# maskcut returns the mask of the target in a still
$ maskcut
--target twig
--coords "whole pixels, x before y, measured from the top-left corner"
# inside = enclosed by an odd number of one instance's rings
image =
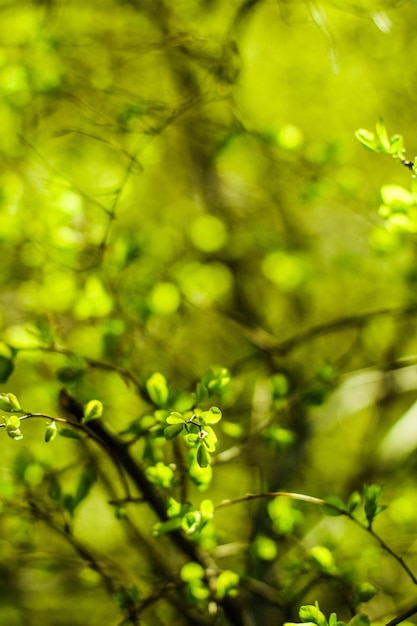
[[[349,518],[354,523],[373,537],[375,541],[379,543],[380,547],[393,558],[394,558],[413,583],[417,585],[417,577],[401,557],[375,532],[371,526],[362,523],[350,513],[346,510],[339,507],[333,503],[327,502],[323,499],[303,494],[288,492],[268,492],[259,494],[247,494],[238,498],[229,500],[224,500],[214,507],[216,509],[256,499],[266,498],[270,499],[280,497],[301,501],[320,506],[326,506],[332,509],[339,514]],[[417,608],[414,612],[417,612]]]
[[[401,556],[400,556],[390,548],[380,536],[376,534],[372,527],[367,528],[367,530],[374,538],[379,544],[381,548],[393,557],[400,565],[408,575],[412,579],[413,583],[417,585],[417,578],[405,562]],[[352,516],[348,516],[356,522],[361,526],[365,527]]]
[[[272,499],[278,497],[284,497],[290,499],[302,501],[321,506],[327,504],[323,499],[303,494],[288,492],[266,492],[268,493],[252,494],[249,493],[235,499],[226,499],[214,507],[217,509],[251,500],[266,498]],[[339,511],[345,513],[341,510]]]

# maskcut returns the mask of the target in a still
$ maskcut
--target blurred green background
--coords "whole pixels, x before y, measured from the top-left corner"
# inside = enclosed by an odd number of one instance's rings
[[[1,2],[0,85],[0,301],[2,392],[13,392],[28,411],[59,414],[58,393],[64,384],[83,402],[95,397],[103,402],[107,424],[119,433],[149,409],[123,375],[126,369],[142,382],[154,371],[162,371],[172,385],[188,391],[210,366],[228,367],[233,382],[223,407],[224,419],[208,495],[215,503],[251,492],[285,489],[322,497],[334,494],[344,497],[367,482],[383,482],[388,509],[378,522],[378,531],[416,568],[416,432],[412,418],[404,430],[390,431],[416,402],[416,237],[390,231],[378,214],[380,186],[389,182],[410,188],[411,173],[385,156],[366,152],[353,136],[356,128],[372,128],[381,116],[391,133],[403,133],[410,160],[416,155],[416,1],[166,0]],[[215,518],[220,563],[245,577],[255,623],[279,624],[296,617],[299,605],[319,599],[325,611],[336,610],[347,619],[346,589],[355,582],[371,581],[380,591],[364,610],[382,623],[413,599],[413,586],[394,562],[347,520],[324,518],[318,510],[281,501],[245,504],[220,510]],[[79,479],[81,454],[76,444],[64,438],[45,445],[42,424],[26,422],[23,441],[13,442],[4,435],[1,445],[0,623],[9,625],[117,624],[121,614],[92,571],[28,504],[46,497],[49,472],[61,469],[68,490]],[[96,486],[75,517],[75,534],[145,593],[155,584],[152,566],[139,545],[127,539],[101,487]],[[155,604],[149,611],[148,624],[187,624],[168,604]],[[154,520],[141,509],[131,513],[138,528],[148,537]],[[334,561],[326,572],[309,550],[325,546]],[[194,489],[189,497],[198,503],[205,495]],[[172,446],[168,443],[161,454],[172,461]],[[320,326],[316,334],[303,336],[303,330]],[[278,600],[270,605],[265,599],[272,590]],[[6,382],[13,356],[14,369]]]

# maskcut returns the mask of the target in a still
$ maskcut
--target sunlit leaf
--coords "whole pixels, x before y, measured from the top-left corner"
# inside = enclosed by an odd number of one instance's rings
[[[54,440],[55,439],[58,432],[57,427],[55,421],[52,421],[47,427],[45,433],[45,442],[50,442]]]
[[[223,570],[220,574],[217,580],[217,593],[220,598],[223,598],[228,595],[233,596],[237,595],[238,587],[240,579],[238,574],[230,570]]]
[[[374,133],[365,129],[360,129],[355,132],[356,137],[364,147],[372,151],[379,151],[378,141]]]
[[[1,392],[0,397],[0,410],[7,412],[15,412],[13,411],[19,412],[21,411],[21,407],[20,403],[14,394],[10,393],[2,394]]]
[[[168,399],[169,391],[167,382],[165,377],[161,373],[157,372],[151,375],[146,382],[146,388],[150,397],[152,401],[157,406],[162,408],[165,407]]]
[[[90,400],[84,408],[84,420],[86,423],[93,420],[101,417],[103,413],[103,407],[102,403],[98,400]]]
[[[217,407],[212,407],[207,411],[206,411],[202,414],[202,418],[203,418],[205,423],[208,424],[213,424],[217,423],[221,420],[222,416],[222,414],[221,410]]]
[[[327,626],[327,620],[325,616],[319,608],[317,601],[315,605],[307,605],[301,606],[299,613],[302,622],[310,622],[319,626]]]
[[[381,197],[384,203],[389,206],[393,208],[405,208],[414,205],[416,201],[413,194],[403,187],[399,185],[383,185],[381,189]]]
[[[195,579],[202,579],[205,574],[203,567],[199,563],[193,562],[189,562],[184,565],[181,569],[180,576],[184,582],[188,582]]]
[[[169,416],[168,416],[166,420],[168,424],[174,425],[175,424],[179,424],[183,427],[186,421],[182,414],[178,412],[171,412]]]
[[[391,145],[387,132],[385,125],[382,119],[379,119],[376,125],[376,129],[377,135],[383,149],[387,151],[387,153],[390,149]]]

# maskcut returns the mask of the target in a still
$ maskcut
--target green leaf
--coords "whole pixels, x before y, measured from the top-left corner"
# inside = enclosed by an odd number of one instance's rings
[[[410,233],[417,234],[417,221],[415,215],[407,214],[396,212],[389,216],[387,226],[392,232],[397,233]]]
[[[146,468],[146,475],[149,480],[154,484],[158,485],[164,488],[168,488],[171,487],[174,479],[174,473],[172,469],[167,465],[161,461],[160,461],[155,464],[157,465],[150,466]]]
[[[184,427],[184,423],[177,423],[169,426],[164,429],[164,435],[167,440],[169,440],[173,439],[183,431]]]
[[[173,518],[179,516],[181,513],[182,507],[181,503],[177,502],[174,498],[170,497],[168,500],[167,511],[167,515],[169,518]]]
[[[47,427],[45,433],[45,442],[50,442],[54,440],[55,439],[58,432],[57,427],[55,421],[52,421]]]
[[[404,144],[402,135],[397,135],[391,136],[390,143],[390,147],[389,152],[394,158],[403,159],[404,157]]]
[[[242,425],[238,423],[234,422],[228,421],[223,420],[221,427],[223,433],[232,438],[238,439],[242,437],[244,430]]]
[[[370,583],[366,582],[360,584],[355,587],[355,596],[354,600],[355,606],[363,602],[367,602],[373,598],[378,592],[377,588]]]
[[[182,520],[181,517],[175,517],[167,521],[158,523],[153,526],[152,534],[155,537],[161,536],[169,532],[180,529],[182,524]]]
[[[380,151],[379,147],[379,143],[374,133],[365,129],[359,129],[355,132],[355,136],[358,140],[366,149],[377,152]]]
[[[157,406],[161,408],[165,407],[167,403],[169,395],[169,390],[166,378],[161,373],[157,372],[150,376],[146,382],[146,388],[150,398],[153,403]]]
[[[370,485],[364,485],[363,494],[365,514],[370,525],[376,516],[388,507],[379,503],[383,490],[383,486],[372,484]]]
[[[98,400],[91,400],[85,405],[84,410],[84,419],[85,423],[101,417],[103,413],[103,407],[102,403]]]
[[[262,434],[262,439],[267,442],[275,444],[278,448],[284,449],[288,447],[293,444],[296,440],[296,433],[288,429],[280,427],[272,423]]]
[[[377,122],[376,127],[376,132],[381,145],[383,149],[387,152],[389,152],[391,147],[391,143],[389,139],[385,125],[381,117]]]
[[[188,583],[188,590],[190,595],[198,601],[206,600],[211,596],[210,591],[207,587],[207,582],[199,579],[194,579]]]
[[[217,442],[217,438],[213,430],[210,426],[206,426],[205,428],[200,431],[198,435],[198,439],[206,446],[207,450],[211,453],[215,451]]]
[[[310,622],[318,626],[327,626],[327,621],[323,613],[320,611],[318,603],[316,601],[315,605],[305,605],[300,608],[299,615],[302,622]]]
[[[214,433],[210,427],[206,426],[206,429],[201,429],[197,435],[197,439],[204,444],[207,448],[209,452],[213,452],[215,449],[215,444],[217,440]],[[211,438],[213,443],[209,443]]]
[[[205,499],[201,502],[200,507],[200,511],[201,515],[204,520],[208,520],[212,519],[214,512],[214,505],[212,500],[208,499]]]
[[[311,549],[309,553],[311,559],[318,570],[325,573],[334,575],[336,571],[333,554],[331,552],[327,547],[323,546],[316,546]]]
[[[169,416],[167,417],[166,422],[173,425],[176,424],[180,424],[183,426],[186,421],[186,420],[181,413],[177,412],[171,412]]]
[[[221,572],[217,580],[217,594],[220,598],[224,598],[226,596],[233,596],[237,595],[237,588],[239,584],[240,579],[238,574],[230,570],[226,570]]]
[[[202,579],[205,574],[204,568],[198,563],[194,562],[189,562],[184,565],[181,569],[180,574],[180,578],[185,582],[189,582],[196,579]]]
[[[7,412],[21,412],[21,406],[18,400],[14,394],[8,393],[5,394],[1,393],[0,396],[0,410]]]
[[[336,613],[332,613],[329,618],[329,626],[346,626],[344,621],[338,621]]]
[[[11,429],[11,430],[20,428],[20,421],[19,417],[14,415],[9,415],[11,416],[6,416],[3,418],[6,429]]]
[[[64,495],[61,500],[64,510],[67,511],[70,515],[72,517],[74,513],[75,506],[74,505],[74,499],[72,495],[73,494],[64,494]]]
[[[289,391],[289,382],[287,376],[281,373],[277,373],[270,378],[270,382],[272,387],[273,400],[280,400],[284,398],[288,395]]]
[[[202,468],[207,468],[210,464],[210,455],[205,445],[201,444],[198,449],[197,452],[197,461],[198,465]]]
[[[415,205],[415,199],[413,194],[403,187],[399,185],[392,184],[388,184],[381,187],[381,197],[384,204],[389,206],[392,209],[406,209],[411,206]]]
[[[80,440],[82,438],[80,434],[71,429],[67,428],[63,428],[59,430],[59,435],[63,437],[76,440]]]
[[[275,542],[269,537],[259,535],[252,544],[251,550],[256,556],[256,557],[265,561],[272,561],[276,559],[277,555],[277,546]]]
[[[206,490],[210,483],[212,479],[213,473],[211,465],[206,466],[208,467],[202,468],[198,463],[197,458],[197,453],[196,446],[189,451],[189,477],[194,484],[201,490]]]
[[[229,371],[225,368],[221,367],[213,367],[206,372],[202,378],[201,383],[207,388],[209,395],[216,395],[222,397],[226,392],[230,384],[230,375]]]
[[[347,509],[350,514],[352,514],[356,509],[361,502],[362,498],[361,494],[357,491],[354,491],[349,497],[347,504]]]
[[[215,407],[211,407],[208,411],[204,411],[201,416],[201,417],[207,425],[208,424],[213,424],[217,423],[221,420],[222,416],[222,412],[219,408],[214,406]]]
[[[7,428],[6,426],[6,431],[9,437],[15,440],[19,440],[23,439],[23,435],[20,429],[21,428],[12,429],[14,428]]]

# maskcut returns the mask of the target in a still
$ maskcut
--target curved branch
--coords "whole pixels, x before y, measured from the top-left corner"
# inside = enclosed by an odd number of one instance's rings
[[[301,501],[320,506],[325,506],[335,511],[335,512],[348,518],[354,523],[373,537],[376,542],[380,545],[381,549],[388,553],[392,558],[396,560],[399,565],[416,586],[417,584],[417,577],[406,563],[403,558],[399,555],[369,526],[362,523],[348,511],[334,504],[323,499],[303,494],[288,492],[269,492],[258,494],[247,494],[238,498],[230,500],[224,500],[215,506],[215,510],[224,507],[256,499],[267,498],[271,499],[278,497],[284,497],[289,499]],[[393,623],[388,626],[394,626]],[[417,612],[417,608],[414,612]]]

